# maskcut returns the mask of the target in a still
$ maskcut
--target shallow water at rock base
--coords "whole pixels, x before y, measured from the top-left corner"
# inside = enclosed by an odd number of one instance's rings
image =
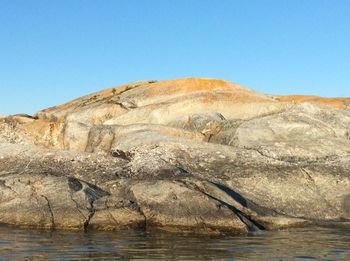
[[[128,230],[108,232],[100,232],[96,231],[90,232],[54,231],[30,230],[0,226],[0,260],[117,260],[132,260],[136,259],[149,260],[275,260],[322,260],[326,261],[337,260],[350,260],[350,228],[308,228],[277,231],[264,231],[251,235],[214,236],[179,233],[173,233],[155,230]]]

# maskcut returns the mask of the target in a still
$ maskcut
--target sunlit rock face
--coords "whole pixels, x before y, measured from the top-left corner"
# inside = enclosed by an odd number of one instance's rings
[[[136,82],[88,95],[65,104],[43,110],[32,116],[20,114],[0,118],[0,223],[56,229],[118,229],[128,227],[156,226],[165,229],[217,233],[243,233],[247,231],[263,229],[273,229],[314,224],[343,224],[350,220],[350,99],[297,96],[283,96],[263,95],[235,84],[220,80],[188,78],[168,81],[150,81]]]

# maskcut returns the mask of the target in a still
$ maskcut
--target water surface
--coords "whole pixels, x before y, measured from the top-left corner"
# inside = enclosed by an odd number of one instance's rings
[[[156,259],[173,260],[281,260],[322,260],[326,261],[337,260],[350,260],[350,229],[340,228],[319,228],[295,229],[286,231],[260,232],[254,235],[224,236],[193,235],[181,233],[174,233],[158,231],[131,230],[110,232],[88,232],[54,231],[28,230],[12,228],[1,226],[0,231],[0,260],[111,260],[120,259],[124,260],[135,259],[152,260]]]

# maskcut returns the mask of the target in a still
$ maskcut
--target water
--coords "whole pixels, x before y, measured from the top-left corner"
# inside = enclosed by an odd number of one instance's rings
[[[137,259],[148,260],[160,259],[169,260],[282,260],[322,260],[326,261],[337,260],[350,260],[350,228],[319,228],[297,229],[286,231],[262,232],[254,235],[236,236],[214,236],[194,235],[156,231],[132,230],[113,232],[84,232],[27,230],[5,227],[0,227],[0,260],[121,260]]]

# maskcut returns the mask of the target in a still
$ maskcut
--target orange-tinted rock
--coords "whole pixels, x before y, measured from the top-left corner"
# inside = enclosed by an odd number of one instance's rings
[[[333,107],[341,109],[345,109],[346,107],[350,105],[350,98],[327,98],[316,96],[312,96],[294,95],[290,95],[288,96],[277,96],[275,97],[278,101],[283,102],[287,102],[298,103],[307,102],[322,105]]]
[[[350,221],[350,117],[349,98],[324,98],[313,96],[273,96],[260,94],[239,85],[220,80],[188,78],[178,80],[136,82],[88,95],[67,103],[41,111],[34,117],[27,115],[16,115],[0,118],[0,223],[48,228],[93,229],[113,229],[133,227],[156,226],[168,229],[190,230],[220,233],[253,231],[261,229],[275,229],[309,224],[346,221]]]

